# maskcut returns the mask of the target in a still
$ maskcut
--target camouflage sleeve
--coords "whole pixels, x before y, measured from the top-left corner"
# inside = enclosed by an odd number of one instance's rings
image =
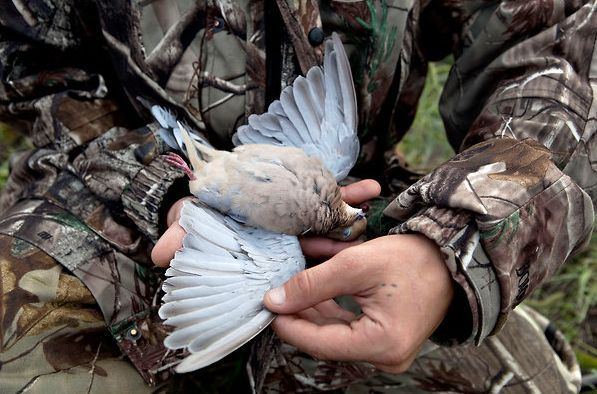
[[[437,242],[444,254],[454,280],[462,286],[472,314],[470,327],[451,328],[452,335],[442,340],[473,341],[477,343],[501,328],[511,310],[541,283],[558,269],[568,257],[583,247],[590,237],[594,219],[594,205],[597,194],[597,122],[597,21],[596,2],[549,0],[551,1],[496,2],[483,6],[461,1],[431,2],[421,15],[423,25],[433,23],[446,29],[437,38],[421,37],[427,56],[441,57],[451,50],[456,59],[442,94],[440,108],[451,143],[460,153],[412,186],[391,203],[386,210],[387,215],[405,221],[394,231],[403,232],[414,231],[423,233]]]
[[[60,392],[84,392],[91,393],[122,392],[149,393],[155,390],[148,386],[129,362],[121,356],[111,337],[107,333],[103,317],[92,294],[79,279],[66,271],[61,264],[33,245],[19,239],[0,234],[0,275],[2,279],[0,286],[0,386],[3,393],[29,392],[33,393]]]
[[[183,187],[182,172],[172,169],[159,155],[163,150],[151,126],[146,126],[145,122],[133,108],[118,79],[116,69],[102,43],[98,41],[96,12],[94,3],[50,2],[43,6],[28,6],[21,2],[18,7],[9,2],[0,4],[0,120],[31,138],[37,153],[27,161],[28,172],[37,174],[33,185],[30,179],[12,179],[0,204],[6,207],[20,199],[42,196],[52,184],[57,174],[64,171],[72,173],[110,209],[119,223],[126,223],[155,242],[159,234],[159,220],[165,208],[165,203],[179,185]]]

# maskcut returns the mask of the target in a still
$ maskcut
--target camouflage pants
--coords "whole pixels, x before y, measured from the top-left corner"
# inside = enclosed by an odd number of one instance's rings
[[[530,308],[523,306],[516,309],[499,335],[487,338],[480,347],[469,346],[439,347],[430,343],[420,354],[407,372],[399,375],[376,372],[365,364],[316,362],[287,345],[281,347],[277,360],[277,367],[284,370],[283,374],[275,373],[276,367],[271,369],[270,379],[266,379],[265,387],[271,392],[311,392],[321,390],[335,390],[346,393],[420,393],[429,392],[472,393],[559,393],[579,392],[581,374],[573,352],[561,333],[554,328],[547,319]],[[350,380],[355,383],[345,386]]]
[[[0,234],[0,268],[1,282],[0,327],[0,392],[56,392],[133,393],[185,391],[208,392],[202,381],[207,374],[190,374],[170,380],[157,387],[149,387],[128,360],[122,356],[109,332],[94,295],[79,279],[43,250],[19,238]],[[577,391],[580,383],[580,372],[572,351],[560,332],[554,329],[545,318],[528,308],[518,307],[500,334],[484,341],[482,346],[439,348],[429,344],[406,373],[399,375],[380,373],[366,363],[341,363],[316,361],[287,345],[281,345],[274,339],[267,352],[267,367],[259,371],[249,368],[250,376],[246,390],[251,386],[265,392],[313,392],[323,390],[352,393],[369,392],[449,392],[560,393]],[[222,367],[231,362],[229,357],[217,369],[224,379],[232,379],[230,370]],[[264,348],[254,345],[252,358],[261,358]],[[140,332],[149,342],[155,330]],[[242,375],[242,367],[237,370],[237,376]]]

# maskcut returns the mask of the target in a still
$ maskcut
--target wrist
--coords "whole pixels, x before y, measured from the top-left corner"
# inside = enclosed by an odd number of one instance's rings
[[[419,233],[407,234],[414,237],[419,244],[418,248],[423,254],[419,260],[424,266],[422,271],[428,278],[432,278],[433,283],[437,284],[439,290],[442,296],[442,301],[446,306],[444,315],[448,312],[448,308],[454,299],[457,287],[446,264],[440,248],[435,242],[423,234]]]
[[[171,203],[183,195],[188,194],[188,181],[185,180],[182,172],[174,170],[162,157],[158,156],[136,174],[131,180],[120,196],[125,213],[148,238],[155,242],[165,230],[165,218],[167,210]]]

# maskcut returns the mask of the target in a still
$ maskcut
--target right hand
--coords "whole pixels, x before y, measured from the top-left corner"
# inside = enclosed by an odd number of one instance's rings
[[[394,373],[404,372],[412,363],[425,342],[442,322],[453,299],[455,283],[452,279],[437,244],[422,234],[402,234],[379,237],[342,251],[323,263],[298,273],[283,285],[268,291],[263,299],[265,307],[279,315],[273,322],[273,329],[282,340],[320,360],[351,361],[366,361],[383,371]],[[343,295],[350,295],[359,305],[362,313],[358,316],[339,306],[334,299]]]

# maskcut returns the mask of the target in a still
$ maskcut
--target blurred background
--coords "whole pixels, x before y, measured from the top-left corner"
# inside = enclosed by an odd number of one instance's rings
[[[571,342],[580,363],[584,376],[597,374],[597,237],[594,233],[589,249],[571,260],[547,283],[535,292],[525,302],[550,318]],[[450,61],[430,64],[427,81],[413,126],[405,139],[395,147],[415,171],[424,172],[433,168],[451,157],[454,152],[448,144],[443,131],[443,126],[438,110],[439,97],[450,67]],[[0,192],[4,186],[9,173],[9,159],[14,153],[30,148],[28,142],[5,125],[0,123]]]

